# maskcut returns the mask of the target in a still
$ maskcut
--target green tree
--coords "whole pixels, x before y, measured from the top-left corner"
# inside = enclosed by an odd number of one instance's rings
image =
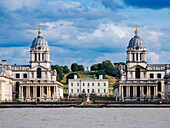
[[[77,63],[73,63],[71,66],[71,69],[73,72],[78,71],[78,64]]]
[[[98,70],[98,66],[99,65],[95,64],[91,66],[91,71],[95,71]]]
[[[84,71],[84,66],[82,65],[78,65],[78,71]]]
[[[113,68],[113,66],[110,60],[104,60],[102,63],[102,69],[105,70],[110,66],[112,66]]]
[[[99,75],[103,75],[103,79],[106,79],[106,75],[105,77],[106,73],[102,70],[99,70],[96,74],[96,76],[99,80]]]
[[[97,67],[98,65],[98,70],[102,70],[102,65],[103,64],[99,63],[98,63]]]
[[[113,71],[113,76],[116,77],[120,78],[121,74],[120,71]]]
[[[63,73],[69,73],[71,71],[67,68],[69,67],[65,65],[64,67],[63,65]]]
[[[63,70],[62,66],[57,65],[53,65],[51,66],[52,70],[56,69],[57,71],[57,80],[60,81],[62,80],[64,76],[63,71]]]
[[[77,78],[80,78],[78,74],[79,73],[71,73],[67,75],[66,80],[67,78],[67,82],[68,84],[68,79],[74,79],[74,75],[77,75]]]

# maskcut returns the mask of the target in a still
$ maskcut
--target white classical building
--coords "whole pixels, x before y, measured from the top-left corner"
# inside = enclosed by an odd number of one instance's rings
[[[166,67],[165,76],[165,98],[166,100],[170,100],[170,67],[168,66]]]
[[[50,50],[48,44],[48,43],[42,36],[41,29],[39,29],[38,34],[38,35],[33,41],[30,50],[30,60],[29,65],[11,65],[12,76],[13,88],[13,100],[15,100],[18,98],[18,94],[20,94],[20,97],[21,101],[36,101],[37,99],[41,101],[56,101],[63,97],[63,86],[60,82],[56,81],[56,77],[57,73],[56,70],[52,71],[51,72],[50,55]]]
[[[4,60],[2,60],[2,64],[0,64],[0,102],[8,101],[12,101],[12,83],[13,85],[12,80],[12,74],[11,67],[10,65],[6,65],[6,61]]]
[[[79,96],[79,94],[84,94],[82,93],[91,94],[96,94],[98,96],[108,96],[108,79],[103,79],[103,75],[101,75],[100,74],[99,79],[87,78],[81,79],[77,78],[77,75],[74,75],[74,79],[68,79],[68,82],[69,96]]]
[[[138,33],[138,29],[136,27],[135,35],[130,41],[128,46],[127,49],[126,72],[122,71],[121,73],[121,77],[120,81],[113,86],[114,93],[114,97],[115,97],[120,100],[149,100],[164,99],[165,97],[165,82],[164,78],[165,74],[165,70],[167,66],[170,66],[170,64],[147,64],[147,58],[146,60],[147,51],[145,46],[144,45],[144,41],[139,37]]]

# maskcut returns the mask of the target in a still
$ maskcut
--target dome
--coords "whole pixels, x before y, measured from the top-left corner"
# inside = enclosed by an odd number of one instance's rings
[[[37,38],[36,38],[33,40],[31,48],[39,46],[47,48],[48,47],[48,43],[42,36],[41,29],[39,29]]]
[[[144,46],[144,42],[143,39],[138,36],[138,30],[136,28],[135,35],[129,42],[128,48],[136,46],[139,46],[143,47]]]
[[[39,36],[33,40],[32,45],[31,47],[35,47],[39,46],[44,47],[48,47],[48,43],[43,37],[39,37]]]

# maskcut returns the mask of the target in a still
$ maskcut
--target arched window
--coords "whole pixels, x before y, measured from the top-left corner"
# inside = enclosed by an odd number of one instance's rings
[[[37,78],[41,78],[41,68],[37,68]]]
[[[137,67],[135,71],[136,77],[136,78],[140,78],[140,69],[138,68]]]
[[[161,91],[161,82],[158,82],[158,91]]]

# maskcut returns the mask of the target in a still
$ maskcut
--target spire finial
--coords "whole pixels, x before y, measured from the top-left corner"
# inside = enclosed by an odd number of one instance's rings
[[[139,25],[135,25],[136,29],[135,32],[138,32],[138,28],[136,27]]]
[[[38,25],[39,29],[39,31],[37,32],[41,33],[41,25]]]

